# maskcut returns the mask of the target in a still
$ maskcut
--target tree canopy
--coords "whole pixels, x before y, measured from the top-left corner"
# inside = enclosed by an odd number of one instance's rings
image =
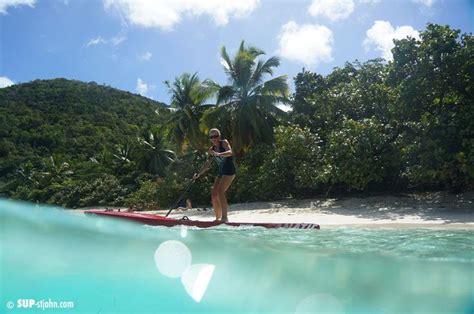
[[[223,69],[228,79],[223,85],[209,79],[200,80],[197,74],[184,73],[166,84],[172,98],[169,106],[140,96],[96,84],[62,79],[33,81],[0,89],[0,194],[11,198],[50,203],[72,207],[102,204],[117,205],[139,204],[142,208],[170,205],[204,161],[208,141],[204,133],[211,127],[220,127],[237,153],[237,179],[230,188],[231,201],[267,200],[289,197],[303,197],[357,191],[365,193],[436,189],[458,191],[474,188],[474,110],[473,105],[474,43],[472,34],[464,34],[447,26],[428,24],[419,39],[409,38],[394,41],[392,62],[381,59],[349,62],[325,75],[303,69],[294,79],[294,92],[290,96],[286,76],[273,77],[274,70],[281,63],[277,57],[263,58],[263,51],[242,41],[235,55],[230,58],[224,46],[221,51]],[[188,192],[194,203],[208,205],[211,177],[199,180]],[[285,114],[276,106],[287,102],[293,109]]]

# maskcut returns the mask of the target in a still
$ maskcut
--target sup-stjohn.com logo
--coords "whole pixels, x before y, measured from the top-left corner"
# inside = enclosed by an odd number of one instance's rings
[[[70,309],[74,308],[74,301],[56,301],[49,299],[45,300],[45,299],[38,300],[29,298],[25,298],[21,299],[17,299],[16,302],[12,301],[8,301],[5,306],[9,309],[17,308],[20,309],[32,309],[32,308],[44,310],[49,309]]]

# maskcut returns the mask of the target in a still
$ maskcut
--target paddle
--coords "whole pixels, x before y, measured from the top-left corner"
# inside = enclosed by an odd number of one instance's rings
[[[210,162],[208,161],[212,160],[209,158],[200,169],[196,176],[195,174],[189,183],[181,194],[179,198],[173,207],[169,209],[169,210],[165,216],[165,217],[169,217],[168,216],[173,210],[174,209],[178,207],[178,205],[183,198],[186,193],[187,193],[189,189],[196,180],[200,177],[202,172],[207,168],[209,167]]]
[[[188,184],[186,187],[186,188],[182,193],[177,201],[173,207],[169,209],[169,210],[165,216],[166,218],[170,214],[172,210],[178,207],[178,205],[183,198],[185,194],[196,180],[194,177]]]

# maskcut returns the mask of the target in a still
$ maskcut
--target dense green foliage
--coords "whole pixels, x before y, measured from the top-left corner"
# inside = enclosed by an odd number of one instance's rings
[[[61,79],[55,80],[41,80],[0,89],[0,194],[19,199],[55,203],[67,206],[82,206],[121,203],[131,191],[138,187],[138,178],[144,171],[153,174],[162,174],[168,163],[169,153],[161,147],[157,147],[158,138],[150,145],[150,133],[159,120],[156,111],[165,105],[145,98],[93,83],[86,83]]]
[[[234,58],[228,56],[225,48],[220,51],[228,83],[222,86],[210,80],[201,81],[198,76],[185,73],[167,85],[171,95],[170,107],[142,97],[95,84],[63,80],[37,81],[0,89],[0,194],[11,198],[58,204],[69,207],[99,205],[135,205],[144,209],[171,205],[188,186],[192,176],[204,162],[208,143],[206,133],[210,127],[220,127],[237,152],[237,177],[229,192],[230,200],[239,202],[295,197],[307,197],[330,193],[439,189],[454,190],[472,189],[474,185],[474,112],[473,104],[474,44],[472,34],[463,34],[446,26],[429,24],[419,40],[410,38],[395,41],[392,61],[376,60],[348,63],[325,76],[304,69],[294,78],[295,92],[289,99],[286,77],[270,78],[280,62],[275,56],[262,60],[263,50],[242,43]],[[190,187],[185,194],[196,204],[208,205],[213,176],[205,176]],[[294,110],[284,114],[275,106],[279,103],[289,103]]]
[[[389,190],[395,187],[405,187],[462,189],[472,186],[474,176],[473,167],[474,150],[472,145],[474,116],[472,82],[474,70],[473,63],[474,58],[473,37],[443,26],[429,24],[421,36],[421,40],[407,39],[397,41],[393,50],[394,60],[386,64],[379,60],[353,64],[347,63],[344,68],[334,70],[331,74],[324,78],[314,73],[306,72],[300,73],[296,79],[296,90],[294,101],[293,121],[301,126],[308,127],[324,139],[325,167],[331,168],[329,183],[363,191],[376,184],[379,189]]]

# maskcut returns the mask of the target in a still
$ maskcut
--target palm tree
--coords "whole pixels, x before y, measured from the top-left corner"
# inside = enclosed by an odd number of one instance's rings
[[[68,176],[72,175],[74,173],[71,169],[70,163],[66,162],[62,156],[58,155],[54,155],[43,160],[43,165],[44,171],[38,173],[40,180],[44,185],[48,185],[51,181],[56,180],[61,180]]]
[[[166,149],[164,144],[163,139],[158,133],[149,132],[143,137],[139,137],[138,140],[139,144],[138,153],[138,158],[139,164],[141,169],[149,173],[164,177],[167,166],[172,163],[175,159],[175,154],[173,151]]]
[[[197,74],[190,75],[189,73],[184,73],[176,78],[172,85],[169,81],[165,82],[171,95],[171,101],[169,110],[169,117],[164,124],[168,130],[168,137],[170,141],[176,144],[176,149],[181,152],[184,145],[188,144],[195,149],[203,149],[206,138],[204,132],[203,134],[199,127],[201,117],[206,106],[206,101],[214,95],[217,91],[212,81],[206,80],[201,82]]]
[[[264,81],[266,75],[273,75],[273,69],[279,66],[280,60],[276,57],[271,57],[267,60],[256,59],[266,53],[253,46],[245,46],[242,40],[238,51],[231,61],[225,47],[221,48],[221,62],[229,80],[228,85],[223,86],[215,85],[219,89],[216,106],[204,114],[203,121],[209,127],[217,126],[231,138],[234,149],[239,155],[246,148],[259,143],[273,143],[273,128],[277,122],[276,118],[284,113],[275,105],[288,102],[288,87],[286,75],[277,77]]]

